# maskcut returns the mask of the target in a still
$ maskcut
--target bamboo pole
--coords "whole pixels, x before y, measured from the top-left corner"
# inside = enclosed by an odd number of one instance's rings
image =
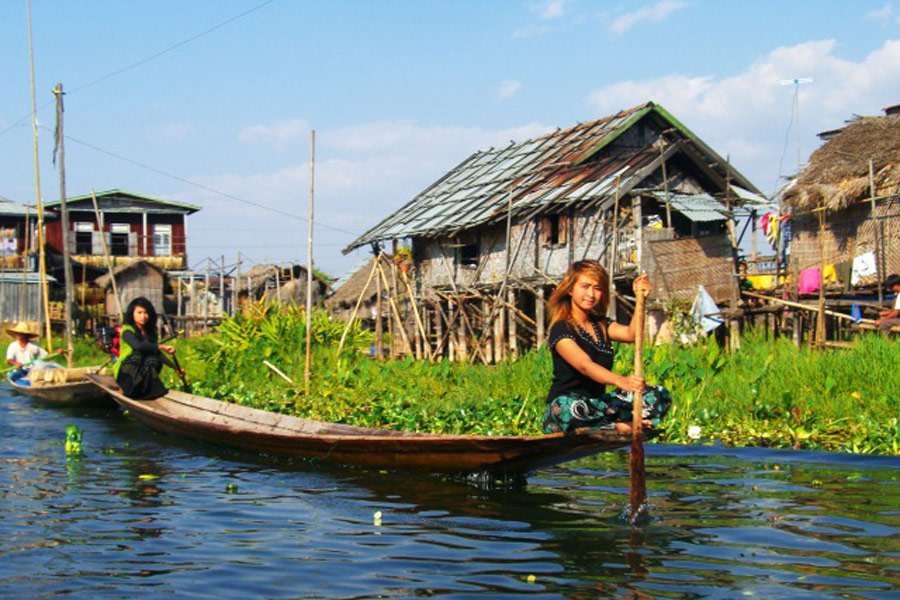
[[[359,308],[362,302],[366,292],[376,272],[378,261],[380,261],[380,253],[371,270],[364,286],[360,293],[349,320],[343,331],[340,339],[336,358],[339,359],[346,337],[358,313]]]
[[[225,259],[223,254],[220,258],[219,290],[220,312],[220,318],[224,318],[226,314],[225,289]]]
[[[305,380],[305,394],[309,394],[310,385],[311,363],[312,317],[313,239],[314,199],[314,175],[315,153],[315,129],[310,131],[310,173],[308,219],[307,274],[306,307],[306,348],[304,376]]]
[[[123,313],[123,309],[118,291],[114,270],[106,241],[95,192],[92,189],[91,195],[95,216],[100,232],[100,237],[105,259],[110,277],[115,301],[119,324],[124,323]]]
[[[825,206],[823,201],[822,208],[818,215],[819,219],[820,259],[820,278],[818,294],[818,304],[819,308],[817,316],[816,335],[816,342],[821,345],[824,344],[826,335],[825,318],[825,296],[824,291],[825,283],[824,279],[825,261]]]
[[[377,295],[376,300],[375,338],[375,351],[377,355],[377,360],[381,361],[384,357],[383,350],[383,340],[384,328],[383,313],[382,286],[380,278],[376,278],[376,291]],[[383,253],[379,252],[376,258],[376,264],[380,264]]]
[[[671,206],[669,194],[668,180],[667,176],[665,155],[664,153],[666,142],[660,138],[660,142],[659,147],[664,190],[664,194],[666,209],[666,215],[667,217],[666,226],[670,228],[672,227],[671,216]]]
[[[875,250],[876,259],[875,263],[877,287],[878,304],[881,306],[883,301],[882,272],[883,274],[882,255],[879,251],[881,244],[881,239],[879,226],[881,222],[877,219],[876,212],[874,170],[874,164],[872,159],[868,159],[868,173],[870,193],[870,198],[873,232],[873,243]]]
[[[59,170],[60,204],[63,254],[64,286],[65,294],[64,317],[66,333],[67,355],[67,364],[69,368],[73,367],[74,351],[74,346],[72,334],[73,325],[72,320],[72,305],[74,301],[73,276],[70,257],[69,240],[69,223],[66,191],[65,158],[64,148],[63,91],[62,83],[58,83],[53,91],[56,101],[57,126],[56,131],[56,153]]]
[[[240,251],[237,251],[236,256],[236,266],[235,275],[232,281],[231,316],[234,317],[238,314],[239,293],[241,277],[241,255]]]
[[[27,270],[30,252],[30,239],[31,237],[28,205],[25,205],[25,237],[22,262],[22,287],[20,292],[19,313],[19,321],[25,320],[25,305],[27,297],[26,293],[27,283]]]
[[[270,362],[266,360],[262,360],[263,364],[289,383],[294,384],[294,381]]]
[[[44,236],[43,207],[41,193],[38,142],[38,129],[37,110],[35,92],[34,57],[32,30],[31,7],[31,0],[27,1],[28,24],[28,35],[30,66],[30,85],[32,112],[33,161],[36,190],[36,205],[38,229],[38,236],[39,268],[45,320],[48,352],[53,354],[52,335],[49,304],[49,293],[47,281]]]
[[[275,289],[276,293],[275,297],[275,301],[280,304],[281,302],[281,281],[280,277],[281,273],[281,268],[280,264],[274,264],[275,272]]]
[[[401,272],[401,279],[403,282],[410,300],[411,306],[421,339],[424,352],[427,355],[424,357],[431,361],[432,355],[432,349],[427,339],[427,335],[420,315],[417,306],[417,302],[412,289],[409,283],[406,273]]]
[[[824,310],[818,306],[812,306],[775,297],[768,296],[744,290],[742,294],[752,297],[778,303],[787,306],[817,313]],[[854,320],[852,316],[828,309],[824,309],[825,314],[841,319],[848,320]],[[874,320],[864,318],[859,321],[863,323],[874,323]]]
[[[616,182],[615,198],[612,231],[611,253],[609,263],[610,267],[609,269],[610,287],[614,288],[615,277],[618,260],[618,218],[620,207],[620,184],[621,176],[617,176]],[[616,297],[614,294],[610,294],[610,299],[607,317],[614,319],[617,312]]]
[[[207,333],[208,329],[210,284],[210,276],[211,260],[208,256],[206,263],[206,269],[204,279],[204,292],[203,315],[203,334]]]
[[[389,293],[389,297],[388,299],[398,325],[401,336],[405,344],[405,349],[408,353],[412,353],[413,348],[401,319],[399,311],[394,299],[393,295]],[[377,262],[377,267],[385,288],[390,289],[386,274],[380,262]]]

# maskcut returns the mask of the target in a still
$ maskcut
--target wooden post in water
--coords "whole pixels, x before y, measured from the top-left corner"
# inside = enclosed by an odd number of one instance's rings
[[[305,393],[309,395],[311,368],[312,309],[313,250],[314,189],[315,138],[315,129],[310,131],[310,161],[309,166],[310,170],[309,193],[308,221],[307,273],[306,308],[306,346],[304,376],[305,388]]]
[[[630,459],[630,521],[634,524],[640,519],[645,511],[646,495],[645,465],[643,443],[642,392],[632,392],[633,401],[632,440]],[[644,331],[645,300],[639,291],[635,298],[635,311],[634,316],[635,324],[634,375],[642,378],[642,355]]]
[[[63,114],[63,91],[62,84],[58,83],[53,91],[56,101],[56,107],[57,125],[55,134],[57,163],[59,168],[60,206],[62,237],[65,298],[64,315],[67,350],[67,364],[69,368],[73,367],[74,356],[72,307],[74,300],[73,275],[70,257],[69,238],[70,238],[66,191]]]

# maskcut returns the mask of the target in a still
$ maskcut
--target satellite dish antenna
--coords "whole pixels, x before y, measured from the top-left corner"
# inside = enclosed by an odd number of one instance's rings
[[[796,134],[797,170],[799,174],[801,163],[800,132],[800,116],[799,93],[799,87],[803,84],[812,83],[814,79],[808,78],[796,78],[778,81],[780,85],[790,85],[794,86],[794,93],[792,111],[793,111],[796,124]]]

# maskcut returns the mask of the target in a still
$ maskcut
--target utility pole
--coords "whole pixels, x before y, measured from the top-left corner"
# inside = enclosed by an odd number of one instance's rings
[[[60,202],[65,296],[64,315],[67,350],[67,364],[69,368],[73,367],[74,347],[72,333],[73,328],[72,309],[74,298],[73,275],[70,257],[70,230],[67,206],[64,144],[63,97],[63,85],[59,82],[53,91],[56,101],[56,109],[57,125],[55,133],[56,142],[55,153],[59,170]]]

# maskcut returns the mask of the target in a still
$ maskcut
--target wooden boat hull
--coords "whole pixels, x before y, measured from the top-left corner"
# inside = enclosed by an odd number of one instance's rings
[[[73,406],[93,405],[102,406],[116,406],[110,396],[89,381],[85,381],[51,384],[45,384],[41,386],[25,386],[17,383],[7,378],[7,382],[18,394],[34,398],[50,405]]]
[[[426,434],[357,427],[311,420],[260,410],[171,390],[163,397],[153,400],[133,400],[123,395],[111,376],[88,375],[89,379],[141,422],[153,430],[215,444],[268,454],[326,460],[330,462],[381,469],[408,470],[448,473],[484,472],[527,472],[534,469],[629,445],[632,437],[609,431],[580,430],[572,435],[556,434],[533,436],[470,436]]]

